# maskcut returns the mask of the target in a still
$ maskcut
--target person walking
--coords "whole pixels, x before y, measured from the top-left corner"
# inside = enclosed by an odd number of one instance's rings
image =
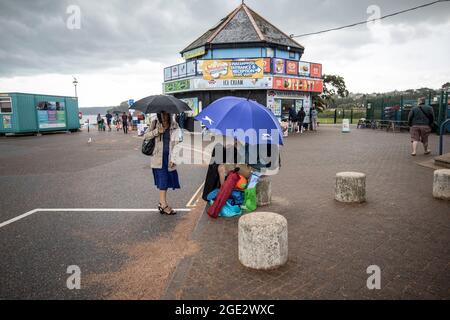
[[[114,118],[114,122],[116,129],[116,131],[119,131],[121,128],[121,118],[118,113],[116,113]]]
[[[408,123],[410,127],[411,140],[412,146],[412,151],[411,155],[416,157],[417,153],[417,147],[419,142],[423,143],[424,151],[424,155],[429,155],[431,151],[428,146],[428,138],[432,130],[431,127],[435,120],[434,112],[431,106],[425,104],[425,98],[420,98],[418,101],[418,106],[412,108],[409,114],[408,119]]]
[[[131,112],[129,112],[128,115],[128,126],[131,126],[131,130],[133,130],[133,118]]]
[[[109,111],[108,111],[105,117],[106,117],[108,129],[109,132],[111,132],[112,128],[111,130],[111,125],[112,119],[113,117]]]
[[[178,126],[177,122],[173,120],[170,114],[163,112],[157,115],[157,120],[152,121],[148,132],[144,135],[144,139],[155,139],[155,146],[153,154],[151,158],[151,166],[154,178],[154,182],[159,191],[159,202],[158,209],[161,214],[166,215],[174,215],[178,213],[173,208],[169,206],[167,199],[167,193],[168,189],[180,189],[179,179],[175,164],[172,160],[172,156],[173,150],[179,137],[175,137]]]
[[[102,117],[100,113],[98,113],[97,117],[97,121],[98,131],[101,131],[102,129]]]
[[[302,106],[297,115],[299,129],[301,134],[302,133],[304,132],[304,121],[306,117],[306,112],[304,110],[304,106],[303,108]]]
[[[122,115],[122,126],[124,134],[128,134],[128,117],[125,111]]]

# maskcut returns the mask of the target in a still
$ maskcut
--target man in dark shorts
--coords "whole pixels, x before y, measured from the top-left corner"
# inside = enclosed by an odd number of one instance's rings
[[[425,105],[425,98],[420,98],[418,102],[418,106],[412,108],[409,114],[408,119],[408,123],[410,127],[411,138],[412,146],[412,151],[411,155],[416,157],[417,151],[417,146],[420,141],[423,145],[426,156],[432,152],[428,147],[428,138],[431,132],[431,126],[435,119],[433,110],[431,106]]]

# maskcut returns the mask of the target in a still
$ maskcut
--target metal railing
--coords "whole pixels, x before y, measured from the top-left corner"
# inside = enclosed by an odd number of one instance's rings
[[[442,123],[440,127],[440,134],[439,151],[439,155],[443,155],[443,140],[445,135],[445,131],[448,129],[450,129],[450,119],[448,119]],[[446,127],[449,126],[449,128]]]

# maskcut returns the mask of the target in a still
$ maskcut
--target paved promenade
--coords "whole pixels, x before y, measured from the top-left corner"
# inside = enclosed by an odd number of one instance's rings
[[[349,134],[341,134],[339,128],[324,125],[319,132],[287,138],[282,157],[282,172],[273,178],[273,204],[260,211],[272,211],[285,215],[289,224],[289,263],[276,271],[259,272],[246,269],[238,261],[237,243],[238,219],[211,220],[204,212],[203,202],[191,207],[207,172],[204,165],[183,165],[178,168],[183,189],[169,194],[174,207],[186,210],[175,217],[164,217],[154,211],[159,197],[153,183],[148,159],[139,152],[141,140],[133,134],[88,132],[54,135],[0,138],[0,209],[0,230],[0,299],[168,299],[331,299],[450,298],[450,203],[431,198],[433,170],[416,164],[433,158],[420,155],[413,159],[409,154],[409,135],[369,130],[354,130]],[[335,202],[333,196],[335,173],[354,169],[366,173],[368,202],[360,205],[344,205]],[[371,265],[381,266],[382,290],[370,291],[366,288],[367,268]],[[82,271],[81,290],[69,290],[66,285],[67,266],[78,265]],[[436,151],[437,137],[433,135],[431,147]],[[450,140],[447,136],[446,150],[450,150]],[[36,209],[44,209],[23,217]],[[93,144],[87,143],[89,137],[93,138]]]
[[[237,241],[238,219],[227,219],[212,220],[204,213],[192,236],[201,248],[198,253],[180,262],[164,298],[196,299],[450,299],[450,203],[436,200],[432,196],[433,170],[416,164],[431,158],[421,155],[411,158],[409,147],[409,136],[405,133],[390,133],[368,129],[354,130],[349,134],[341,134],[339,128],[321,127],[319,132],[288,138],[282,158],[283,164],[282,172],[273,179],[273,204],[260,210],[280,213],[287,218],[289,226],[289,263],[276,271],[253,271],[245,268],[238,261]],[[334,176],[339,171],[359,171],[367,174],[367,188],[368,202],[360,205],[344,205],[334,201]],[[371,291],[367,289],[366,282],[369,275],[365,272],[370,265],[378,265],[381,269],[381,290]],[[437,150],[437,137],[433,136],[430,143],[433,150]],[[450,149],[448,136],[445,148]]]

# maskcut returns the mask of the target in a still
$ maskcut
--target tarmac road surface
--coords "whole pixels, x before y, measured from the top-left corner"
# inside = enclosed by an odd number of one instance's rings
[[[158,190],[154,187],[149,158],[140,153],[141,140],[137,138],[135,132],[125,135],[120,132],[98,132],[92,129],[90,133],[84,132],[69,134],[64,133],[40,136],[0,137],[0,224],[37,208],[54,209],[74,208],[149,209],[155,210],[148,212],[94,212],[51,212],[39,211],[22,219],[0,227],[0,299],[48,299],[125,298],[156,298],[177,260],[177,254],[183,254],[164,244],[154,245],[168,237],[168,243],[177,243],[171,237],[184,234],[196,214],[195,209],[188,213],[186,206],[204,181],[205,167],[181,165],[178,169],[182,190],[169,191],[169,200],[172,207],[187,210],[174,217],[161,216],[155,209],[159,201]],[[153,290],[131,290],[132,286],[137,287],[138,279],[133,279],[134,268],[145,268],[145,260],[157,263],[148,274],[160,280]],[[71,265],[78,265],[81,270],[82,290],[67,290],[67,267]],[[171,255],[157,252],[161,249],[172,251]],[[154,258],[165,256],[169,261]],[[91,136],[94,142],[87,143]]]

